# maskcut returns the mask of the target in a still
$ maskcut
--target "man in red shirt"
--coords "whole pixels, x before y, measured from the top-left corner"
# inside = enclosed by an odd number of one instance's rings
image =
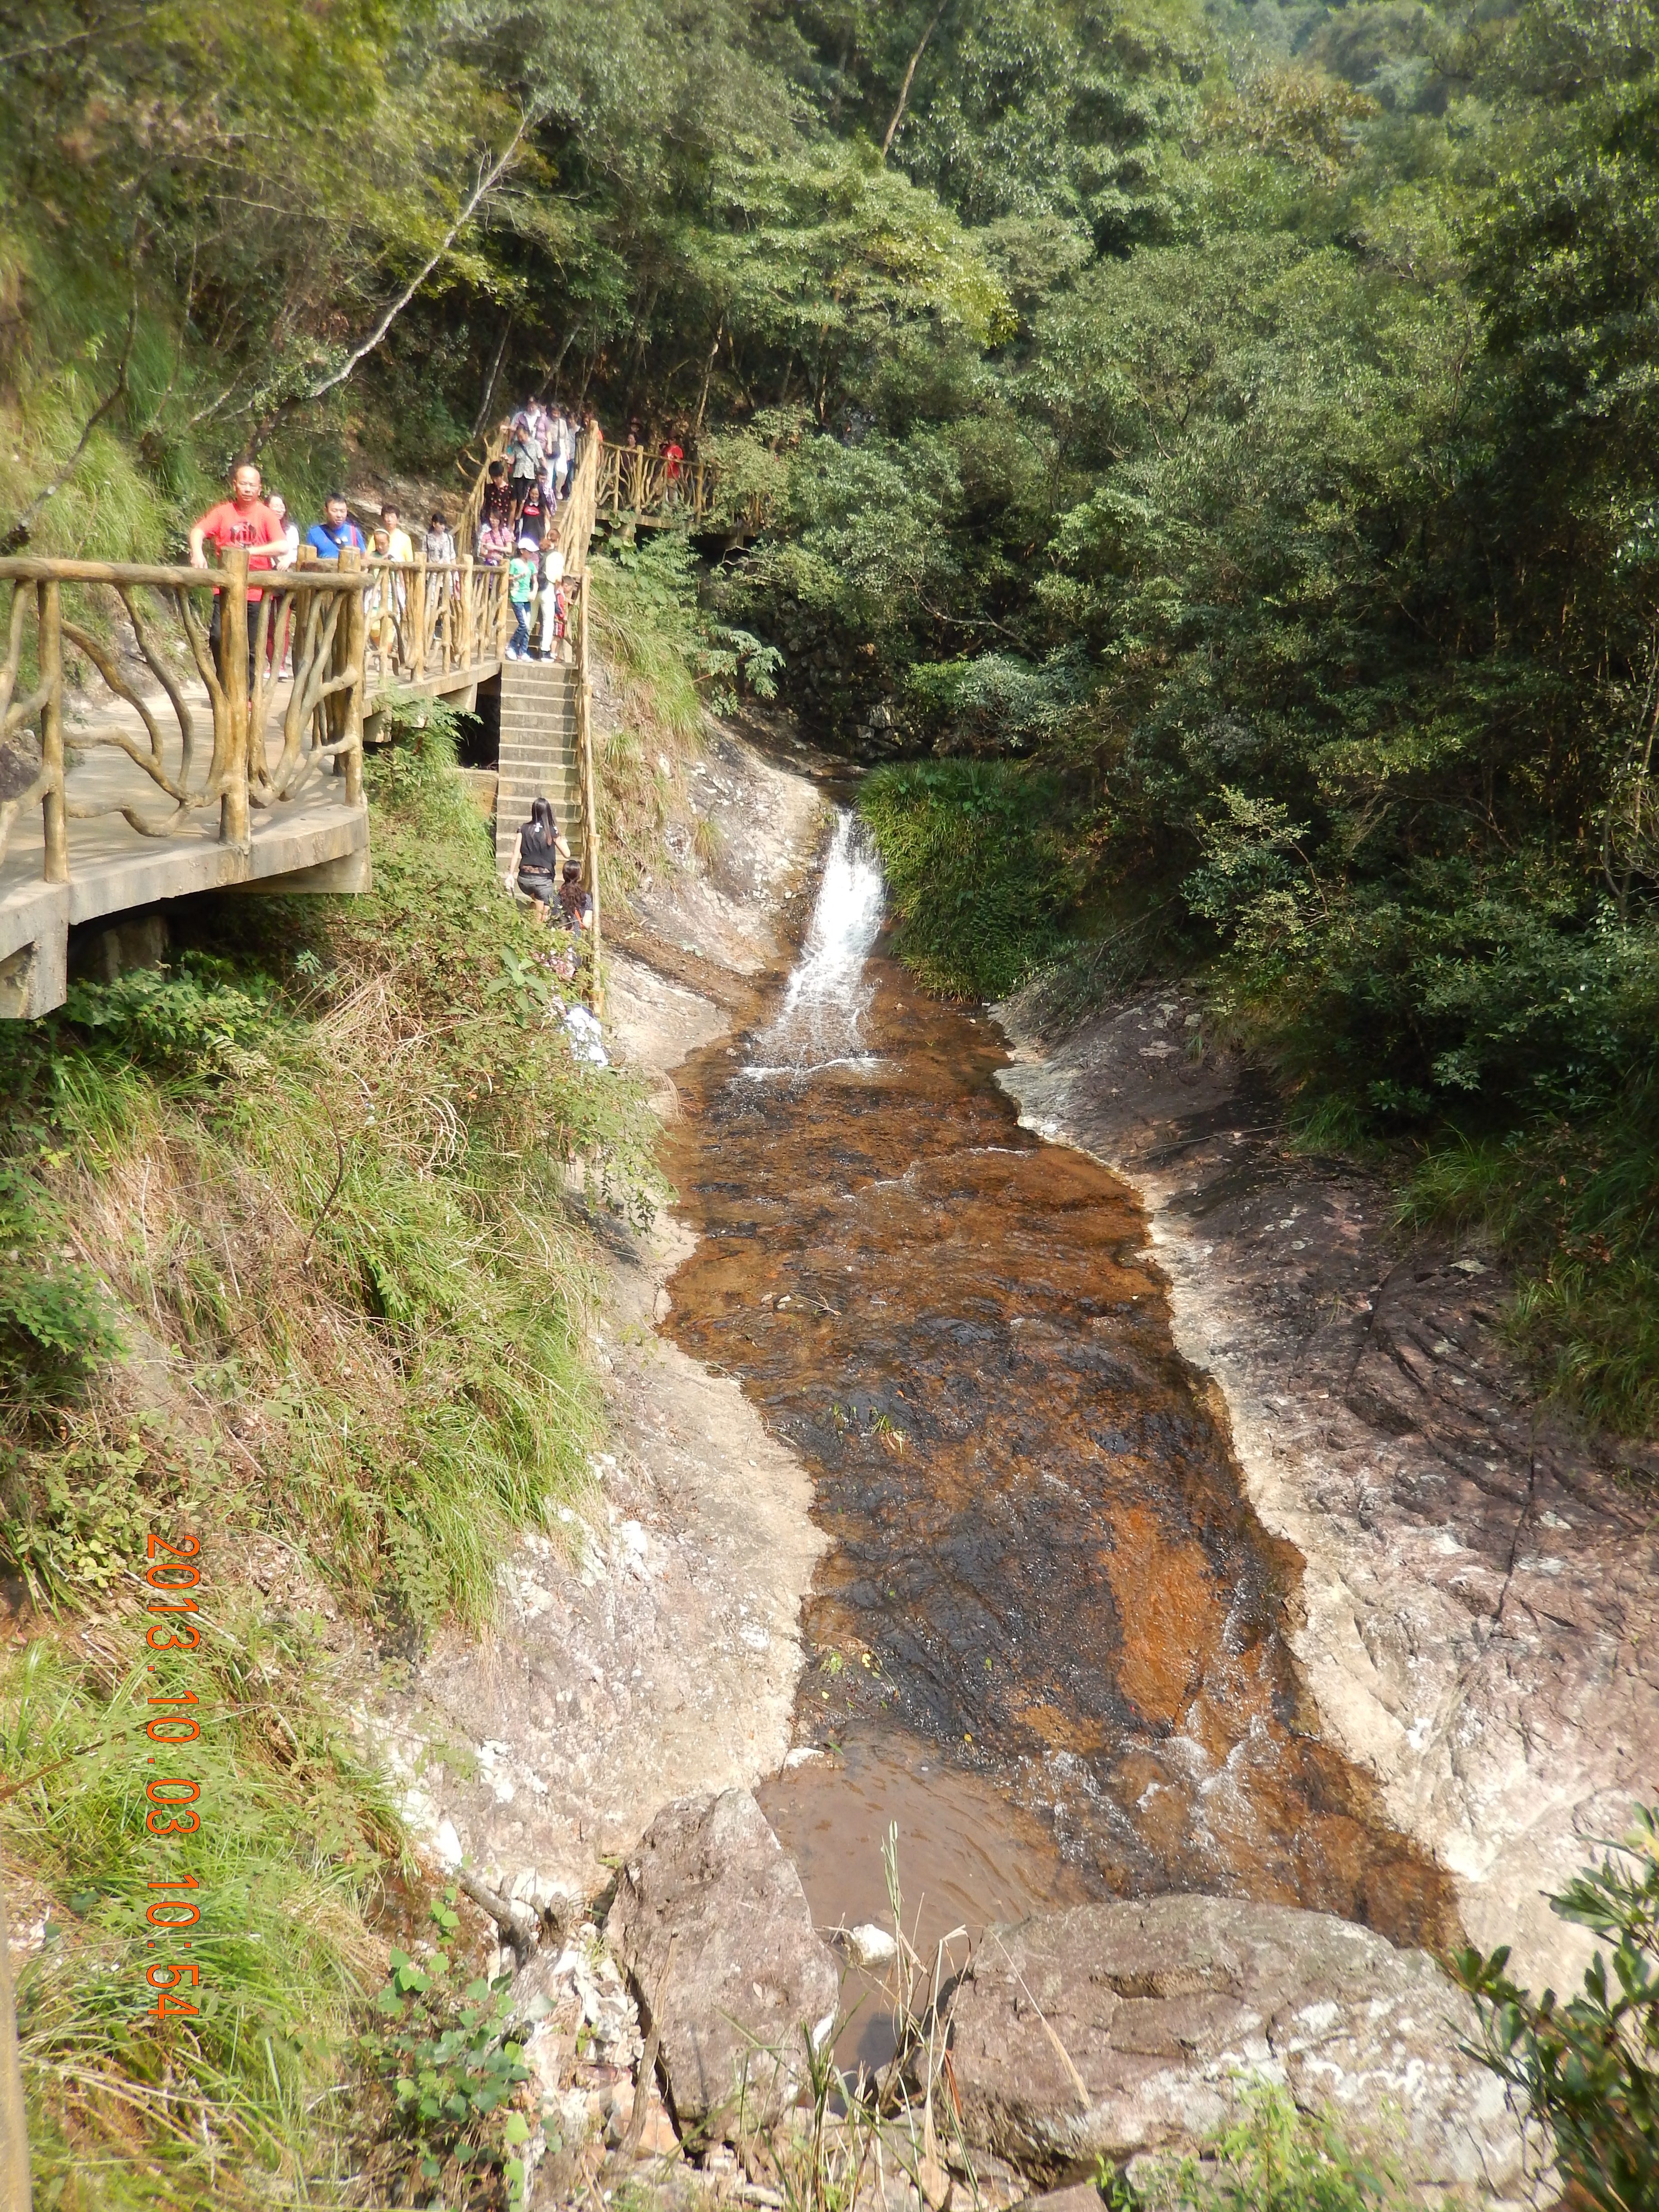
[[[241,463],[232,472],[232,499],[215,505],[192,526],[189,536],[191,565],[201,568],[209,565],[205,547],[210,543],[222,553],[226,548],[245,546],[250,549],[250,570],[264,570],[275,566],[275,555],[287,556],[286,535],[282,520],[264,501],[261,474],[255,464]],[[258,617],[252,612],[262,599],[261,591],[250,587],[247,595],[250,610],[248,627],[248,690],[252,692],[257,646]],[[210,633],[212,649],[218,655],[221,629],[221,598],[216,592]]]

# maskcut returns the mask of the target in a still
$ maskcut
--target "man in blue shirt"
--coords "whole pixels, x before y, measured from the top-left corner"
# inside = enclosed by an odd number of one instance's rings
[[[325,501],[325,521],[311,526],[305,541],[321,560],[337,560],[343,548],[362,551],[365,544],[361,532],[350,518],[348,502],[343,494],[330,493]]]

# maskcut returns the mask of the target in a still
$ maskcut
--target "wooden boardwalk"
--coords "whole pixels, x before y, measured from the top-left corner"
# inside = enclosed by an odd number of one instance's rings
[[[391,696],[441,697],[468,709],[502,678],[509,623],[505,571],[473,563],[362,562],[357,556],[250,575],[247,554],[232,552],[218,571],[27,559],[0,559],[0,1018],[33,1018],[62,1003],[68,987],[70,931],[205,890],[353,891],[368,886],[370,835],[362,785],[363,743],[376,738]],[[586,678],[586,557],[599,493],[597,450],[586,456],[559,519],[580,659],[549,684],[526,667],[512,714],[514,766],[507,805],[544,775],[597,891]],[[216,603],[223,635],[210,632]]]
[[[275,675],[276,653],[256,653],[261,674],[250,699],[222,679],[230,667],[247,668],[247,630],[228,611],[216,659],[207,644],[215,574],[99,564],[0,562],[0,586],[12,584],[6,658],[0,676],[0,1017],[34,1017],[62,1003],[67,987],[70,931],[204,890],[232,888],[347,891],[368,885],[368,835],[361,756],[392,690],[476,703],[479,687],[500,676],[502,586],[498,575],[387,572],[367,585],[356,571],[280,572],[247,616],[288,645],[293,673]],[[401,596],[401,617],[383,655],[368,653],[364,603]],[[80,656],[88,680],[78,691],[65,682],[65,649]],[[465,626],[453,620],[463,586],[470,595]],[[419,641],[413,635],[417,606],[432,614]],[[224,573],[246,580],[245,555]]]

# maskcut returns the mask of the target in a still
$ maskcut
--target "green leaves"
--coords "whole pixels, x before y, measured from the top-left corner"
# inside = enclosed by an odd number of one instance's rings
[[[397,2025],[364,2037],[362,2049],[368,2063],[390,2084],[394,2101],[393,2132],[420,2155],[427,2179],[436,2181],[449,2161],[472,2172],[501,2173],[514,2203],[522,2199],[526,2162],[512,2154],[530,2141],[530,2126],[522,2113],[508,2108],[520,2085],[530,2078],[520,2046],[505,2033],[513,2015],[510,1975],[471,1980],[459,2000],[444,1994],[453,1963],[448,1951],[438,1947],[420,1967],[399,1948],[390,1952],[388,1981],[374,2000],[377,2012]],[[453,1886],[430,1905],[430,1917],[446,1938],[460,1932]]]
[[[1564,2002],[1549,1989],[1537,1999],[1509,1978],[1507,1948],[1486,1956],[1470,1948],[1456,1956],[1456,1975],[1475,2002],[1481,2025],[1481,2041],[1468,2047],[1502,2080],[1527,2096],[1535,2114],[1550,2129],[1558,2166],[1589,2202],[1607,2212],[1637,2212],[1659,2200],[1659,1808],[1643,1807],[1622,1844],[1612,1844],[1550,1902],[1558,1915],[1589,1929],[1611,1947],[1610,1958],[1597,1950],[1578,1995]]]
[[[899,920],[893,946],[927,988],[953,997],[992,998],[1006,994],[1056,948],[1072,887],[1066,854],[1053,828],[1057,794],[1053,778],[1001,763],[951,761],[883,768],[868,775],[860,791],[860,811],[876,838]]]
[[[102,1363],[115,1356],[120,1343],[110,1304],[94,1273],[76,1258],[48,1189],[19,1162],[0,1160],[0,1391],[27,1407],[76,1395]]]

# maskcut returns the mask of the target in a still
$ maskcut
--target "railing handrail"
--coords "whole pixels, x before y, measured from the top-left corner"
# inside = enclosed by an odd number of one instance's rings
[[[38,767],[0,805],[0,860],[24,808],[42,808],[42,880],[54,885],[71,881],[70,822],[121,816],[140,836],[166,838],[216,806],[219,840],[251,862],[250,800],[264,807],[290,799],[317,769],[338,771],[344,806],[362,811],[364,719],[369,700],[405,680],[416,683],[492,674],[506,657],[510,617],[507,563],[491,566],[460,551],[453,561],[401,560],[349,547],[329,559],[306,545],[292,559],[271,548],[225,547],[216,567],[18,556],[0,558],[0,582],[12,595],[0,632],[0,739],[15,779],[20,738],[38,745]],[[598,771],[592,729],[586,557],[599,500],[600,441],[588,439],[556,523],[569,592],[564,651],[572,653],[587,889],[592,893],[596,1006],[599,939]],[[80,653],[127,714],[75,732],[75,749],[123,756],[137,775],[126,785],[70,787],[64,646]],[[122,649],[64,608],[64,586],[106,586],[132,633]],[[36,642],[33,689],[20,698],[26,623],[33,607]],[[204,765],[197,733],[204,708],[212,757]],[[149,592],[177,627],[170,650]],[[155,689],[146,693],[133,659],[144,663]],[[292,649],[293,681],[283,696],[284,662]],[[210,629],[204,599],[216,600]]]
[[[106,583],[119,586],[136,585],[158,588],[217,591],[229,569],[225,565],[204,568],[94,562],[42,556],[9,556],[0,560],[0,581]],[[280,579],[284,591],[297,586],[336,590],[352,589],[348,572],[342,573],[333,562],[283,567],[254,567],[249,562],[250,589],[260,589],[262,581]]]

